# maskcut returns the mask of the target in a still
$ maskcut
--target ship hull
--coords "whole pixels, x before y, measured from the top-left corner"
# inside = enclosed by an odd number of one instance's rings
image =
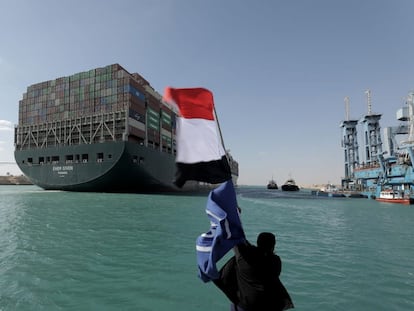
[[[267,186],[267,189],[277,190],[278,188],[278,187],[276,183],[277,182],[271,181],[270,181]]]
[[[189,181],[181,188],[176,187],[173,183],[176,170],[174,155],[133,142],[104,142],[106,143],[51,148],[20,150],[15,151],[16,161],[24,174],[35,184],[46,190],[57,190],[91,192],[117,192],[140,193],[160,193],[201,192],[213,189],[215,185]],[[79,155],[79,160],[61,161],[69,155]],[[35,159],[52,159],[51,155],[60,161],[40,162]],[[28,163],[27,159],[32,159],[32,163]]]
[[[296,185],[287,185],[285,184],[281,186],[282,191],[299,191],[299,187]]]
[[[383,198],[378,198],[375,200],[379,202],[390,203],[394,203],[398,204],[409,205],[414,203],[414,199],[410,198],[393,199]]]

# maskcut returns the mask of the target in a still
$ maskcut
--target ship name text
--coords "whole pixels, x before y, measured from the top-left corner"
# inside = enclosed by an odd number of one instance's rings
[[[53,171],[73,171],[73,166],[54,166],[53,169]]]

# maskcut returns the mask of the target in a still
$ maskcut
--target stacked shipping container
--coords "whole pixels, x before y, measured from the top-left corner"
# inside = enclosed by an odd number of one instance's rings
[[[70,76],[35,84],[28,87],[27,92],[23,94],[23,98],[19,103],[19,127],[33,128],[46,123],[54,123],[67,120],[85,120],[89,116],[99,116],[119,112],[125,112],[126,121],[123,130],[125,135],[116,136],[130,139],[168,152],[172,152],[174,144],[175,114],[172,108],[163,103],[160,96],[143,77],[136,73],[131,74],[118,64],[108,66],[79,73]]]

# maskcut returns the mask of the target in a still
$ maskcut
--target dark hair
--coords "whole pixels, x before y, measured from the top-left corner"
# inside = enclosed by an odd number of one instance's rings
[[[263,232],[259,234],[257,238],[257,247],[267,252],[273,252],[276,244],[276,238],[274,234],[269,232]]]

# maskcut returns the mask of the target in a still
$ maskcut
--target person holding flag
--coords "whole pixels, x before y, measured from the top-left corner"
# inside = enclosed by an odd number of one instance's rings
[[[211,191],[208,197],[206,212],[210,222],[210,230],[198,237],[196,243],[198,275],[202,281],[207,282],[212,281],[222,290],[232,303],[232,310],[243,311],[282,310],[293,308],[293,304],[286,290],[279,279],[281,268],[281,262],[279,257],[273,253],[276,240],[273,234],[267,233],[260,234],[258,238],[258,247],[251,245],[246,239],[242,225],[230,168],[224,148],[217,132],[218,126],[215,119],[213,94],[205,88],[176,88],[166,87],[163,99],[169,102],[173,101],[178,107],[180,114],[177,118],[177,153],[176,160],[177,170],[175,183],[178,187],[182,187],[188,179],[222,185]],[[232,248],[236,254],[218,271],[217,264]]]
[[[220,271],[218,279],[213,280],[217,287],[223,291],[232,303],[231,306],[231,311],[280,311],[295,308],[289,294],[279,278],[281,271],[282,265],[280,257],[274,253],[276,242],[276,238],[274,234],[269,232],[261,232],[257,238],[257,246],[251,245],[247,240],[243,243],[236,245],[234,249],[235,254],[223,267]]]

